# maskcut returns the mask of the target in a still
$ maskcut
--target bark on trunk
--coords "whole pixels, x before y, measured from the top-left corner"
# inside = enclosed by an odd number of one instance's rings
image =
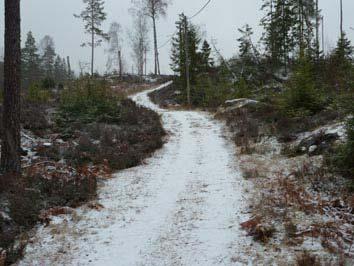
[[[316,57],[318,61],[320,57],[320,49],[319,32],[319,28],[320,24],[319,26],[320,21],[319,10],[319,4],[318,0],[316,0],[316,12],[315,10],[316,14]]]
[[[121,55],[121,51],[118,51],[118,55],[119,67],[119,76],[122,77],[122,62]]]
[[[155,61],[155,75],[160,75],[160,74],[159,57],[157,43],[157,35],[156,24],[156,20],[154,16],[152,17],[153,21],[153,25],[154,39],[154,49],[155,57],[154,55]]]
[[[343,24],[343,4],[342,0],[340,0],[340,35],[342,39],[344,35]]]
[[[5,0],[5,47],[4,70],[4,91],[3,114],[3,126],[1,152],[1,168],[4,174],[15,173],[17,174],[21,172],[21,162],[20,151],[21,147],[20,126],[20,103],[21,53],[21,38],[20,33],[21,29],[20,22],[20,0]]]
[[[92,47],[91,54],[91,77],[93,77],[94,71],[94,56],[95,40],[94,23],[94,10],[92,7],[91,16],[91,20],[92,18],[91,24],[92,22],[91,35],[92,33],[91,38],[92,36],[91,45],[91,49]]]

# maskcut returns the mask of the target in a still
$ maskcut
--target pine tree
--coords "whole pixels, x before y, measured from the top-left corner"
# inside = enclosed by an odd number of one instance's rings
[[[83,2],[86,6],[84,10],[79,15],[75,15],[75,17],[83,19],[85,32],[91,36],[91,41],[82,44],[82,46],[88,45],[91,49],[91,77],[94,73],[94,67],[95,47],[100,46],[103,40],[107,40],[108,36],[101,28],[102,24],[106,19],[106,14],[104,10],[104,0],[83,0]]]
[[[241,59],[251,58],[253,55],[253,44],[252,46],[251,38],[253,34],[252,28],[247,24],[242,28],[237,30],[241,33],[241,37],[238,39],[239,45],[239,54]]]
[[[239,44],[239,55],[238,61],[240,72],[242,72],[238,75],[242,78],[245,83],[249,81],[255,82],[256,81],[258,82],[257,78],[260,74],[261,70],[258,68],[259,58],[260,57],[257,51],[252,42],[252,38],[253,32],[250,26],[246,24],[243,28],[238,30],[241,36],[238,40]]]
[[[21,173],[21,161],[20,152],[21,148],[20,125],[20,98],[21,76],[21,27],[20,4],[20,0],[5,0],[5,36],[4,83],[4,91],[3,112],[2,117],[3,121],[2,132],[1,155],[1,170],[3,174],[17,173],[16,174]]]
[[[40,65],[40,58],[34,37],[33,36],[31,30],[27,35],[27,40],[26,38],[25,46],[22,50],[21,61],[22,59],[22,84],[24,88],[28,88],[32,82],[40,80],[41,76]]]
[[[46,80],[47,79],[54,79],[54,65],[56,53],[55,51],[54,42],[50,36],[50,40],[51,41],[46,42],[46,45],[47,46],[43,47],[43,54],[41,60],[42,64],[42,68],[44,72]],[[47,39],[49,36],[45,37]]]
[[[67,77],[66,68],[66,64],[65,59],[62,59],[58,54],[55,59],[54,66],[54,80],[56,84],[64,85],[63,84]]]
[[[179,21],[176,22],[177,28],[178,33],[174,36],[172,40],[171,65],[172,70],[179,75],[179,82],[182,88],[184,88],[184,95],[188,96],[186,73],[187,68],[186,61],[186,41],[185,37],[188,36],[188,62],[189,78],[190,84],[192,88],[191,92],[192,98],[196,97],[195,85],[197,84],[199,74],[201,73],[201,52],[199,51],[199,47],[201,40],[200,35],[196,26],[188,22],[188,26],[186,28],[187,18],[184,14],[181,14]],[[193,102],[196,99],[192,99]],[[187,28],[187,32],[185,29]]]
[[[261,25],[265,28],[265,33],[262,39],[266,47],[266,50],[272,66],[273,70],[277,69],[278,67],[283,66],[286,74],[289,61],[289,54],[293,51],[294,47],[294,41],[291,35],[291,31],[294,24],[293,17],[293,13],[291,0],[265,0],[261,9],[266,11],[265,17],[261,21]]]
[[[342,61],[351,61],[352,59],[353,52],[353,48],[349,39],[347,38],[345,33],[343,32],[337,43],[337,46],[335,50],[335,55],[339,62]]]
[[[214,61],[212,57],[211,59],[211,48],[208,42],[205,40],[203,43],[200,55],[201,55],[201,64],[200,62],[201,69],[203,73],[208,73],[214,65]]]
[[[177,28],[178,33],[173,37],[172,42],[171,63],[171,67],[173,71],[179,74],[181,80],[184,85],[186,84],[185,76],[186,72],[186,65],[185,42],[185,28],[186,18],[184,14],[181,14],[178,22],[176,22]],[[198,50],[201,40],[197,28],[191,23],[188,28],[188,45],[189,65],[190,79],[192,84],[195,83],[199,68],[200,56]]]
[[[294,40],[297,40],[297,46],[300,54],[304,54],[311,55],[314,50],[313,43],[315,23],[316,23],[316,4],[314,0],[291,0],[290,2],[292,10],[293,17],[292,22],[292,33]]]
[[[331,62],[332,64],[331,69],[331,73],[335,79],[335,83],[332,85],[338,90],[350,90],[354,87],[352,81],[354,77],[353,65],[353,61],[352,57],[354,52],[351,43],[346,36],[347,35],[343,32],[338,40],[336,48],[331,56],[332,61]]]

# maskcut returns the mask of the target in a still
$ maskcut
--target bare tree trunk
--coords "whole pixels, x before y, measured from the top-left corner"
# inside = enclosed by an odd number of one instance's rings
[[[94,72],[94,34],[92,34],[92,43],[91,58],[91,75],[93,78]]]
[[[21,162],[20,151],[21,147],[20,126],[20,104],[21,54],[21,33],[20,0],[5,0],[5,47],[4,70],[4,91],[3,114],[3,126],[1,152],[1,168],[4,174],[12,173],[21,174]]]
[[[155,75],[160,75],[159,60],[158,48],[157,43],[157,36],[156,23],[156,19],[153,15],[152,17],[153,23],[154,42],[154,50],[155,56],[154,54],[155,62]]]
[[[72,72],[71,67],[70,58],[71,57],[67,56],[67,60],[68,74],[68,78],[71,79],[72,77]]]
[[[325,39],[324,35],[325,37],[324,26],[324,16],[321,17],[322,31],[322,50],[324,55],[325,53],[325,42],[324,37]]]
[[[145,47],[144,52],[144,71],[146,77],[147,74],[147,50]]]
[[[343,2],[344,1],[340,0],[340,35],[342,39],[344,35],[343,26]]]
[[[315,10],[316,14],[316,58],[318,61],[320,56],[320,52],[319,35],[319,25],[320,21],[319,10],[319,0],[316,0],[316,12]]]
[[[185,61],[186,69],[186,76],[187,94],[187,100],[189,108],[191,106],[190,91],[190,80],[189,65],[189,50],[188,33],[188,23],[186,15],[185,18],[185,23],[184,27],[185,35],[185,51],[186,63]]]
[[[92,20],[91,22],[92,24],[91,35],[92,33],[91,47],[92,51],[91,49],[91,77],[93,77],[94,71],[94,55],[95,41],[94,43],[95,39],[94,26],[93,27],[94,23],[94,12],[93,7],[91,12]]]
[[[119,76],[122,77],[122,64],[121,51],[118,51],[118,55],[119,67]]]

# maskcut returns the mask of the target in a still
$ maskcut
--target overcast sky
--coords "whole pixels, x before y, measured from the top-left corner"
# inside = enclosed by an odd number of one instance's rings
[[[89,38],[83,32],[83,25],[81,21],[73,17],[74,13],[79,14],[83,7],[82,0],[22,0],[22,41],[24,42],[26,33],[31,30],[38,42],[45,35],[50,35],[54,38],[57,52],[63,56],[70,56],[73,69],[78,70],[78,61],[90,62],[90,48],[81,48],[80,44]],[[237,29],[247,23],[253,27],[255,32],[254,41],[257,41],[261,34],[261,29],[259,25],[259,21],[263,14],[260,10],[262,0],[213,0],[209,6],[198,16],[192,21],[200,26],[204,33],[207,40],[216,39],[218,47],[225,57],[229,57],[236,53],[238,33]],[[124,29],[125,41],[123,52],[125,56],[126,64],[130,71],[132,65],[130,43],[127,34],[132,23],[128,10],[131,6],[131,0],[106,0],[106,10],[108,18],[104,25],[105,30],[109,29],[109,24],[113,21],[119,22]],[[158,23],[158,34],[159,44],[163,44],[175,30],[175,23],[179,13],[184,12],[189,16],[195,13],[205,4],[207,0],[172,0],[173,4],[169,7],[167,17],[161,19]],[[339,0],[320,0],[320,4],[325,20],[325,37],[327,49],[334,46],[339,33]],[[351,39],[354,43],[354,31],[349,28],[354,26],[354,0],[343,0],[344,8],[345,29]],[[170,44],[161,49],[161,70],[165,73],[170,72],[169,63]],[[97,58],[95,69],[101,72],[105,71],[106,55],[103,47],[97,48]],[[3,43],[4,23],[4,0],[0,7],[0,29],[1,43]],[[148,70],[152,70],[152,55],[150,53]]]

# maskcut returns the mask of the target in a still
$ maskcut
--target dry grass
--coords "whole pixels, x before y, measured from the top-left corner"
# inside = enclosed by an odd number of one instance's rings
[[[318,257],[306,251],[303,251],[303,252],[297,255],[296,258],[296,266],[321,266],[320,259],[319,261]]]

